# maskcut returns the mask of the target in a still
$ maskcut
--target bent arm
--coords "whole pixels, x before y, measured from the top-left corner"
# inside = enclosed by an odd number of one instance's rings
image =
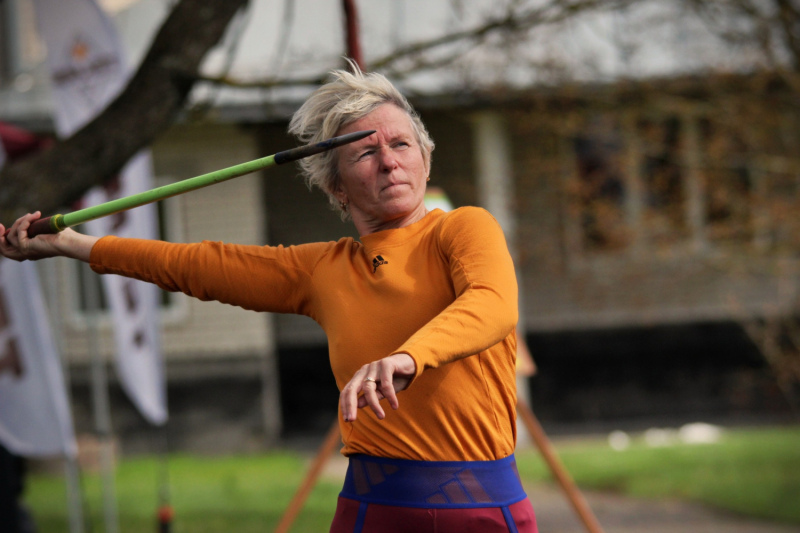
[[[472,208],[443,223],[441,238],[442,253],[447,257],[457,299],[413,335],[393,353],[409,353],[417,364],[417,376],[427,368],[436,368],[459,359],[479,353],[499,343],[515,330],[518,319],[518,287],[513,263],[501,227],[486,210]]]
[[[369,406],[379,419],[384,419],[385,413],[379,402],[386,397],[392,410],[400,408],[397,393],[407,388],[424,370],[437,367],[484,351],[500,343],[515,331],[518,318],[518,290],[514,268],[501,227],[489,213],[481,209],[467,209],[443,223],[440,236],[441,252],[447,261],[456,297],[452,303],[417,331],[392,354],[362,367],[341,391],[340,405],[345,422],[356,420],[358,409]]]

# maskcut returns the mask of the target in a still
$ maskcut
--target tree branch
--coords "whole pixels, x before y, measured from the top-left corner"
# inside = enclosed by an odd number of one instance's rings
[[[474,47],[487,40],[490,36],[505,33],[508,39],[528,31],[535,27],[562,22],[582,12],[592,10],[610,10],[623,8],[633,3],[633,0],[553,0],[547,4],[538,8],[521,11],[508,10],[503,16],[492,18],[473,28],[453,32],[431,39],[417,42],[396,49],[390,53],[368,63],[369,70],[381,71],[395,77],[403,77],[415,72],[443,67],[451,63],[463,52],[459,49],[437,58],[422,58],[424,54],[451,45],[464,43]],[[238,88],[249,89],[317,85],[325,81],[325,76],[295,79],[274,79],[246,81],[226,77],[198,77],[196,80]],[[396,66],[403,61],[411,61],[410,66],[400,67]]]
[[[46,213],[78,200],[85,191],[113,176],[136,153],[147,146],[162,132],[170,126],[183,108],[196,79],[180,73],[197,71],[208,50],[219,41],[232,18],[248,0],[181,0],[174,8],[162,26],[141,65],[124,90],[103,112],[68,139],[57,143],[50,149],[6,167],[0,173],[0,214],[4,221],[9,221],[20,213],[39,209]]]

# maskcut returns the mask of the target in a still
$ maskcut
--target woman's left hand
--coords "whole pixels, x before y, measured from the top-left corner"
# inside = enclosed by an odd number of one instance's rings
[[[399,404],[396,393],[405,389],[416,373],[416,362],[408,353],[399,353],[384,358],[361,367],[342,390],[340,394],[340,405],[344,420],[349,422],[356,420],[358,409],[369,406],[380,420],[385,418],[385,413],[379,402],[384,398],[388,399],[389,405],[395,410],[399,408]]]
[[[61,232],[53,234],[42,234],[33,238],[29,238],[27,233],[32,223],[41,218],[41,213],[37,212],[25,215],[15,221],[6,234],[6,228],[0,223],[0,256],[17,261],[36,260],[58,256],[63,256],[89,262],[91,249],[99,238],[78,233],[68,228]]]

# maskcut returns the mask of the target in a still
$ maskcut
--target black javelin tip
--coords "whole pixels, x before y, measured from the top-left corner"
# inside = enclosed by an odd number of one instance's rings
[[[274,155],[274,160],[276,164],[281,164],[301,159],[316,154],[347,144],[357,141],[375,133],[375,130],[365,130],[331,138],[322,142],[299,147],[280,152]]]

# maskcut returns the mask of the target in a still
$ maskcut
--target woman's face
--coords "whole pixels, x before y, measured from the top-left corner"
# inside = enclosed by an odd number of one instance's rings
[[[405,111],[392,104],[383,104],[366,116],[342,128],[336,135],[340,135],[363,130],[377,130],[366,138],[339,148],[338,161],[340,184],[335,194],[338,200],[347,204],[354,223],[360,235],[364,235],[385,229],[404,227],[422,218],[427,212],[424,205],[424,198],[428,169],[412,126],[411,119]]]

